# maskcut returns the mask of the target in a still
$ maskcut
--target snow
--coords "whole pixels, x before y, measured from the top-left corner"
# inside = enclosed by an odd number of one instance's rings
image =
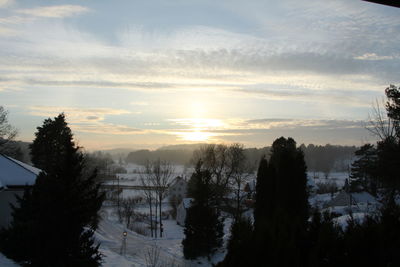
[[[0,252],[0,266],[3,267],[17,267],[21,266],[15,263],[11,260],[7,258],[2,254]]]
[[[115,215],[114,209],[109,207],[102,210],[102,219],[95,234],[95,238],[100,244],[101,252],[105,255],[104,262],[104,266],[148,266],[146,261],[146,255],[152,251],[159,251],[159,262],[165,264],[170,264],[170,266],[211,266],[222,260],[225,256],[226,252],[225,247],[230,235],[230,227],[232,219],[229,218],[225,219],[224,228],[224,246],[215,253],[209,261],[207,258],[199,258],[192,261],[184,259],[183,252],[182,241],[184,238],[184,228],[176,223],[173,219],[163,220],[164,232],[164,236],[156,238],[141,235],[133,231],[127,229],[123,224],[119,223]],[[126,254],[121,256],[121,248],[123,240],[123,232],[127,231],[126,244]]]
[[[22,162],[17,160],[10,157],[6,157],[18,164],[32,172],[37,175],[39,175],[42,170],[39,169],[35,167]]]
[[[19,161],[6,156],[0,154],[0,181],[3,186],[18,185],[33,185],[35,182],[37,176],[40,172],[40,170]]]
[[[321,209],[323,208],[325,204],[332,200],[332,199],[336,194],[333,195],[329,193],[325,193],[327,194],[317,194],[313,195],[309,198],[309,202],[312,207],[317,207]]]
[[[97,231],[96,232],[96,239],[101,242],[101,246],[102,252],[106,252],[104,256],[110,256],[110,258],[105,258],[105,262],[104,266],[146,266],[146,254],[153,249],[159,250],[160,258],[163,262],[174,262],[177,264],[183,264],[184,262],[181,243],[183,236],[183,228],[176,225],[176,222],[172,220],[166,220],[163,222],[165,230],[165,236],[162,238],[153,238],[140,235],[127,229],[121,224],[112,219],[104,218],[101,222]],[[126,255],[120,255],[123,238],[122,232],[127,231],[126,244]],[[120,265],[119,261],[123,263]]]
[[[338,217],[334,219],[334,223],[335,222],[344,229],[348,226],[348,222],[351,218],[351,216],[347,214]],[[352,215],[354,220],[360,223],[363,221],[367,214],[365,213],[360,212],[358,213],[353,213],[353,215]]]
[[[308,177],[309,177],[314,180],[314,181],[316,184],[321,183],[332,183],[330,182],[337,183],[335,184],[339,187],[343,187],[345,183],[345,180],[349,178],[349,173],[347,172],[332,172],[328,174],[328,178],[326,180],[325,175],[325,174],[321,172],[308,172]]]

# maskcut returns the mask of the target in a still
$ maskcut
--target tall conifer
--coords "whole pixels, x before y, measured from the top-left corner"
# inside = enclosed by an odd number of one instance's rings
[[[98,212],[101,206],[104,196],[99,190],[99,184],[95,181],[96,173],[89,176],[83,175],[84,161],[83,155],[73,141],[73,135],[65,120],[63,113],[53,119],[48,118],[44,123],[42,127],[38,127],[35,139],[31,147],[32,161],[35,165],[43,170],[39,175],[31,191],[26,191],[25,196],[19,200],[20,206],[14,208],[14,217],[10,228],[5,232],[6,240],[5,245],[10,256],[18,261],[25,261],[34,266],[98,266],[101,262],[101,255],[98,250],[98,245],[94,244],[93,234],[99,219]],[[21,246],[29,251],[18,251]],[[20,231],[25,235],[21,236]]]

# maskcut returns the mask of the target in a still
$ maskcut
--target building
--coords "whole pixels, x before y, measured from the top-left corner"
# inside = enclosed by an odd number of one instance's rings
[[[177,176],[171,183],[169,186],[168,193],[168,195],[169,199],[173,199],[180,200],[184,199],[186,197],[187,189],[187,184],[186,180],[181,177],[182,176]]]
[[[178,225],[184,226],[185,224],[187,209],[191,206],[192,198],[184,198],[181,202],[177,209],[177,213],[176,220]]]
[[[35,182],[37,177],[41,170],[7,156],[0,154],[0,228],[7,227],[11,221],[12,217],[10,204],[16,205],[17,203],[16,195],[19,196],[23,196],[24,190],[27,186],[32,186]]]
[[[330,201],[326,203],[324,207],[330,211],[335,213],[342,214],[348,213],[351,208],[351,212],[371,212],[376,210],[380,206],[380,202],[373,196],[367,192],[349,193],[343,191],[338,194]]]

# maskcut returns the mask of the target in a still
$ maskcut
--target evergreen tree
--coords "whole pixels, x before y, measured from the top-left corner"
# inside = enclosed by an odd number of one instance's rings
[[[389,118],[393,120],[395,130],[397,138],[400,139],[400,92],[399,87],[393,86],[395,85],[390,85],[387,89],[386,87],[385,93],[388,99],[386,106],[387,113]]]
[[[210,256],[216,249],[222,245],[223,227],[223,223],[221,220],[216,208],[211,202],[212,190],[211,175],[209,171],[205,170],[201,170],[201,162],[199,162],[196,168],[196,172],[192,175],[190,184],[192,185],[190,192],[190,195],[193,199],[191,206],[188,208],[185,223],[185,230],[184,228],[185,237],[182,242],[184,255],[186,259],[194,259],[201,256]]]
[[[7,238],[5,245],[10,256],[19,261],[25,261],[34,266],[98,266],[101,261],[101,255],[98,250],[98,245],[94,244],[93,235],[99,219],[98,213],[105,195],[99,191],[99,184],[95,181],[96,173],[84,176],[84,159],[83,155],[73,141],[73,136],[65,120],[64,114],[60,114],[57,118],[45,120],[44,125],[38,128],[35,139],[31,147],[33,163],[44,170],[39,175],[31,191],[26,191],[24,197],[19,200],[20,206],[14,207],[13,220],[10,227],[4,234]],[[21,246],[28,251],[19,251]]]
[[[249,218],[239,217],[238,219],[233,221],[230,231],[231,233],[228,244],[227,249],[228,251],[223,262],[219,263],[219,267],[227,266],[228,267],[233,267],[252,266],[256,263],[252,261],[254,252],[253,249],[253,225]]]
[[[377,152],[374,146],[370,144],[366,144],[359,148],[355,153],[357,159],[353,163],[351,167],[350,179],[350,183],[351,191],[355,191],[366,190],[372,194],[376,196],[378,183],[377,176],[377,167],[378,161]]]
[[[309,251],[308,266],[313,267],[322,266],[326,267],[331,266],[345,266],[343,256],[344,252],[343,249],[342,230],[333,220],[333,216],[329,213],[325,211],[322,215],[317,208],[312,215],[308,230],[308,247]]]
[[[308,197],[306,185],[307,181],[306,169],[303,152],[296,148],[296,142],[291,138],[285,139],[282,137],[274,141],[272,148],[272,154],[268,164],[265,159],[261,161],[257,179],[255,217],[255,231],[254,235],[256,252],[256,259],[261,261],[268,258],[268,263],[272,266],[305,266],[306,258],[306,249],[305,245],[306,237],[308,214]]]

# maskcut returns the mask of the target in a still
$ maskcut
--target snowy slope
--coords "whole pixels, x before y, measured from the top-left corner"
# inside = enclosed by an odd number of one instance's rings
[[[0,266],[3,267],[17,267],[21,266],[15,263],[11,260],[7,258],[2,254],[0,252]]]

